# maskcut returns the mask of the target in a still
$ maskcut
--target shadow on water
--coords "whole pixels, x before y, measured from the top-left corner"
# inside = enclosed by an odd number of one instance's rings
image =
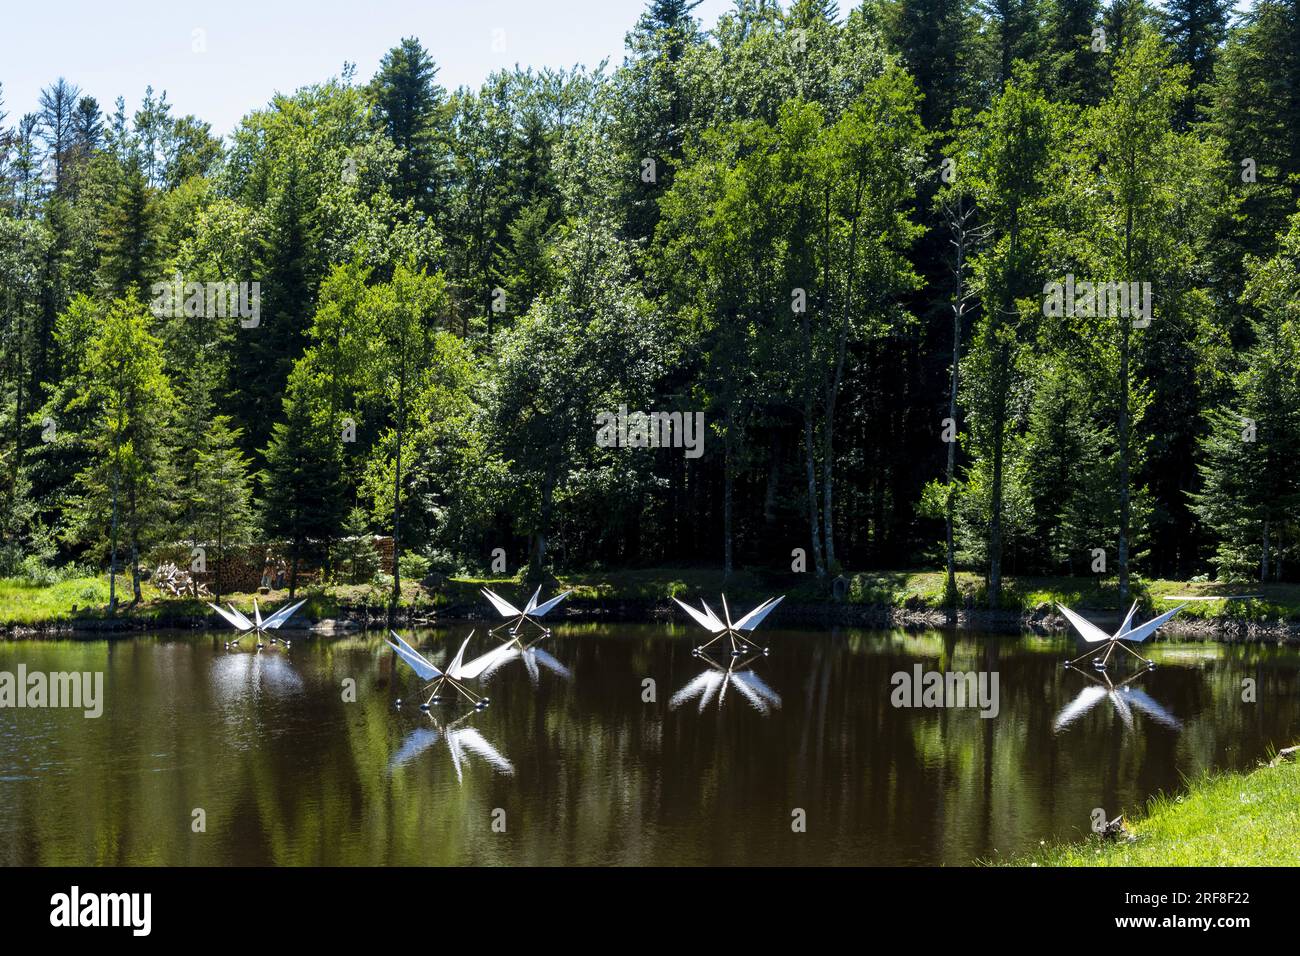
[[[1024,851],[1041,840],[1084,836],[1098,807],[1110,818],[1206,769],[1244,769],[1300,736],[1300,652],[1260,646],[1154,644],[1151,672],[1113,666],[1104,673],[1063,668],[1072,640],[850,630],[765,632],[769,654],[695,656],[696,631],[673,625],[566,624],[533,648],[504,656],[480,681],[493,703],[480,713],[453,704],[419,711],[421,680],[395,658],[378,634],[293,641],[293,648],[227,652],[219,636],[162,634],[112,642],[10,642],[0,647],[0,672],[102,671],[106,688],[103,715],[93,720],[72,709],[0,709],[0,862],[7,864],[953,864]],[[927,706],[923,684],[956,673],[996,675],[996,707],[964,706]],[[435,663],[445,662],[468,628],[406,635]],[[477,637],[471,654],[492,648]]]

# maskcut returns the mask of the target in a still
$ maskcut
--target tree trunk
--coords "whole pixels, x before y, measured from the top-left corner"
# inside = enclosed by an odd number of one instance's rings
[[[1120,387],[1118,436],[1120,475],[1120,523],[1117,553],[1119,602],[1122,607],[1127,603],[1129,592],[1129,533],[1130,511],[1129,410],[1129,376],[1130,316],[1120,315]],[[1125,282],[1131,277],[1131,256],[1133,221],[1133,210],[1131,204],[1126,214],[1125,239]]]
[[[954,522],[955,492],[954,487],[956,443],[955,439],[947,443],[946,482],[947,491],[945,509],[946,565],[946,599],[955,604],[956,600]],[[956,420],[961,330],[961,286],[959,281],[958,290],[958,302],[953,309],[953,327],[952,364],[950,380],[949,413],[950,425],[955,431]]]
[[[809,529],[816,577],[820,580],[825,578],[825,571],[822,548],[822,535],[819,523],[819,514],[816,481],[815,454],[815,443],[813,427],[813,411],[811,399],[805,400],[804,419],[805,465],[807,484],[807,501],[809,512]]]
[[[781,432],[777,431],[774,435],[769,449],[770,459],[765,493],[763,515],[764,523],[770,527],[775,523],[778,488],[779,470],[782,449]]]
[[[224,507],[219,512],[217,526],[217,561],[213,576],[213,580],[215,603],[219,605],[221,596],[221,573],[224,556]]]
[[[826,572],[833,575],[836,570],[833,530],[833,433],[832,423],[834,412],[834,404],[833,399],[828,405],[824,426],[825,430],[823,437],[823,536],[825,551]]]
[[[829,382],[825,383],[825,414],[823,440],[823,535],[825,550],[825,563],[827,572],[835,574],[836,562],[834,543],[834,450],[833,440],[838,391],[842,384],[851,312],[854,299],[854,271],[856,256],[859,216],[864,188],[864,179],[860,170],[857,179],[847,259],[847,273],[843,300],[839,308],[840,324],[836,347],[835,365]],[[827,215],[826,260],[828,270],[830,257],[829,224],[830,219],[828,202]],[[826,288],[830,289],[829,274],[827,270]]]
[[[1004,343],[997,346],[995,393],[993,475],[991,493],[992,500],[989,528],[989,603],[991,608],[999,608],[1002,579],[1002,548],[1003,482],[1008,385],[1010,356]],[[1015,298],[1013,289],[1014,269],[1018,251],[1018,210],[1013,210],[1010,218],[1008,251],[1004,264],[1003,298],[997,317],[997,325],[1014,314]]]
[[[393,498],[393,586],[389,614],[389,625],[395,622],[401,594],[400,567],[400,508],[402,435],[403,431],[402,410],[399,409],[399,419],[397,428]],[[399,406],[403,404],[403,399],[399,394]]]
[[[132,573],[133,601],[133,605],[139,605],[142,601],[142,596],[141,583],[139,573],[139,550],[138,539],[133,531],[131,543]]]
[[[955,547],[954,530],[957,397],[959,388],[959,362],[965,299],[964,271],[967,234],[966,226],[968,213],[960,202],[958,206],[950,215],[949,220],[953,233],[953,244],[955,248],[954,274],[955,280],[954,300],[952,306],[952,338],[950,388],[948,411],[949,425],[954,431],[953,440],[947,443],[945,520],[946,572],[945,599],[955,607],[957,599],[955,576]]]
[[[543,489],[539,526],[533,536],[530,560],[530,568],[533,576],[540,577],[543,571],[551,518],[553,509],[553,496],[555,480],[552,471],[548,469]]]
[[[729,577],[733,569],[732,511],[733,475],[732,469],[733,463],[733,439],[732,432],[733,422],[732,413],[729,407],[727,415],[724,444],[724,500],[723,504],[724,562],[724,580]]]
[[[1004,400],[998,400],[998,413],[995,417],[994,430],[993,474],[991,492],[991,510],[989,526],[989,607],[995,609],[999,606],[1002,575],[1001,561],[1002,537],[1002,499],[1005,411]]]
[[[119,408],[117,432],[114,441],[114,474],[112,500],[110,569],[110,590],[109,613],[110,617],[115,615],[117,603],[116,592],[116,581],[120,486],[120,438],[122,423],[122,415]]]
[[[1270,526],[1268,518],[1265,517],[1263,523],[1262,549],[1260,579],[1261,583],[1266,582],[1269,576],[1270,566]]]

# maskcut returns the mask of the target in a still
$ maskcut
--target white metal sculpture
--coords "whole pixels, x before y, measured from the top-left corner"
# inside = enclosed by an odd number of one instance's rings
[[[432,689],[430,696],[421,706],[421,710],[428,710],[430,704],[441,700],[443,690],[448,684],[475,707],[480,708],[487,706],[489,698],[475,694],[462,681],[477,678],[489,662],[490,654],[478,658],[468,664],[464,663],[464,655],[474,632],[467,636],[453,659],[445,668],[440,669],[394,632],[390,630],[393,641],[387,642],[397,654],[421,678],[430,682],[424,689]]]
[[[719,708],[724,704],[728,688],[733,688],[761,714],[766,715],[774,708],[781,708],[781,697],[748,667],[763,655],[754,652],[747,656],[728,655],[725,666],[706,653],[701,653],[697,655],[710,666],[670,698],[669,709],[675,709],[693,698],[699,697],[699,710],[701,714],[715,697]]]
[[[512,640],[508,643],[517,644],[521,649],[525,646],[518,636],[525,623],[534,625],[545,636],[550,634],[551,630],[537,621],[561,602],[572,590],[567,590],[543,603],[539,603],[540,585],[523,610],[517,608],[491,590],[483,587],[482,592],[500,615],[510,620],[503,624],[489,630],[489,634],[495,636],[496,632],[508,628]]]
[[[768,650],[746,637],[745,632],[752,632],[783,599],[784,595],[763,602],[733,624],[730,617],[725,594],[721,597],[725,616],[720,620],[705,601],[701,601],[702,610],[697,610],[678,599],[674,599],[694,620],[713,634],[712,638],[693,650],[698,654],[704,652],[714,643],[725,638],[729,640],[732,654],[738,655],[747,650],[765,654]]]
[[[1108,699],[1128,729],[1133,729],[1133,709],[1140,711],[1157,722],[1173,730],[1181,730],[1183,724],[1165,708],[1149,696],[1146,692],[1128,685],[1150,671],[1149,667],[1135,672],[1117,684],[1112,682],[1108,673],[1101,670],[1101,679],[1081,669],[1073,668],[1097,685],[1084,687],[1074,699],[1060,711],[1053,722],[1053,732],[1060,733],[1094,707],[1103,699]]]
[[[208,605],[242,634],[254,632],[258,639],[256,646],[259,650],[263,648],[262,638],[272,631],[277,630],[291,618],[294,613],[306,603],[307,599],[301,600],[294,604],[285,606],[263,620],[256,599],[254,599],[254,619],[251,620],[231,604],[228,604],[229,611],[208,601]],[[226,642],[226,648],[238,647],[239,637],[234,640]],[[290,641],[283,640],[284,647],[290,647]],[[271,643],[277,643],[278,638],[271,636]]]
[[[1187,605],[1182,605],[1136,627],[1130,627],[1138,606],[1136,601],[1113,636],[1109,635],[1076,613],[1060,604],[1056,605],[1087,643],[1099,645],[1076,658],[1066,662],[1067,666],[1074,666],[1088,658],[1094,658],[1093,667],[1103,670],[1107,665],[1111,655],[1116,648],[1121,648],[1148,666],[1154,666],[1154,662],[1141,656],[1127,644],[1144,642]],[[1095,658],[1105,652],[1099,661]]]
[[[430,712],[429,717],[434,726],[418,728],[408,735],[402,746],[390,761],[389,768],[390,772],[428,749],[441,740],[446,744],[454,765],[458,781],[462,781],[462,765],[471,754],[483,758],[496,770],[507,775],[512,774],[514,769],[510,761],[501,754],[473,727],[459,726],[473,716],[473,712],[469,712],[444,727]]]

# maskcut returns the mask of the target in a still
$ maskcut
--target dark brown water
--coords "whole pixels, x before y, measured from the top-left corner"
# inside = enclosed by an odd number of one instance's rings
[[[109,642],[13,642],[0,645],[0,671],[103,671],[106,703],[98,720],[67,709],[0,709],[0,864],[956,864],[1023,851],[1040,840],[1085,836],[1095,807],[1114,816],[1206,769],[1251,767],[1272,748],[1300,740],[1300,653],[1268,647],[1158,644],[1148,650],[1161,666],[1111,694],[1086,673],[1061,669],[1073,641],[835,630],[767,632],[770,654],[727,671],[691,655],[697,634],[678,625],[563,625],[541,645],[570,675],[515,660],[483,682],[492,704],[478,714],[456,705],[418,711],[420,681],[394,658],[379,636],[296,639],[291,650],[226,652],[221,635],[168,634]],[[891,676],[918,665],[927,670],[998,672],[998,715],[985,719],[974,708],[893,707]],[[418,643],[434,659],[462,629],[420,633]],[[1064,727],[1057,716],[1075,700],[1093,706]],[[1243,702],[1243,680],[1254,680],[1255,702]],[[206,817],[206,832],[193,832],[196,808]],[[1133,671],[1112,666],[1116,685]],[[355,682],[355,702],[344,701],[349,680]]]

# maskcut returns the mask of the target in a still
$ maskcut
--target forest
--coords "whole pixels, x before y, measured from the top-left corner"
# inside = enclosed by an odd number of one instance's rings
[[[340,573],[365,534],[394,538],[395,578],[483,570],[502,552],[511,570],[707,567],[797,570],[827,584],[847,569],[922,567],[983,574],[993,604],[1009,574],[1105,575],[1127,596],[1136,578],[1300,581],[1300,0],[1168,0],[873,0],[845,9],[830,0],[742,0],[707,29],[688,0],[652,0],[627,34],[623,62],[493,72],[480,88],[445,89],[421,39],[399,37],[371,78],[352,66],[251,109],[226,137],[152,88],[104,104],[78,86],[73,65],[43,88],[37,112],[0,118],[0,578],[48,579],[72,569],[129,573],[139,601],[141,565],[164,545],[203,544],[211,561],[236,544],[281,542],[293,560]]]

